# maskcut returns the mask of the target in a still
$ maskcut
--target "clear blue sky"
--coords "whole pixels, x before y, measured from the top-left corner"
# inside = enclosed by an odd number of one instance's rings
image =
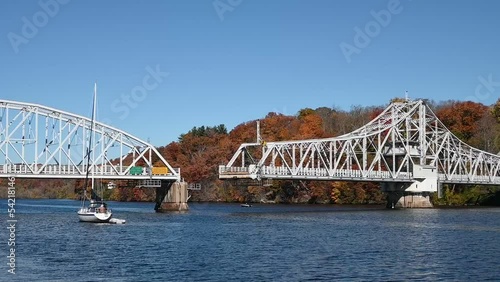
[[[393,97],[402,96],[407,89],[411,98],[429,98],[437,101],[474,99],[485,104],[494,104],[500,93],[500,1],[492,0],[473,1],[447,0],[389,0],[216,0],[164,0],[136,1],[58,0],[24,1],[4,0],[0,3],[0,98],[37,103],[89,117],[94,83],[98,83],[99,119],[159,146],[168,144],[195,126],[224,124],[230,129],[243,122],[264,117],[269,111],[293,115],[302,108],[335,107],[347,110],[354,105],[384,105]]]

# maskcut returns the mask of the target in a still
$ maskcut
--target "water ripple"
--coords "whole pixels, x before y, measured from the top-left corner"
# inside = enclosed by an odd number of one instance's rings
[[[16,230],[17,274],[14,278],[20,281],[237,281],[245,280],[266,281],[494,281],[500,276],[499,209],[485,209],[407,210],[389,211],[381,208],[306,206],[279,206],[257,205],[249,209],[242,209],[238,205],[216,204],[192,204],[190,212],[182,214],[154,214],[152,203],[112,203],[118,217],[128,220],[124,225],[78,223],[75,212],[79,204],[75,201],[41,200],[26,200],[19,207],[18,229]],[[7,256],[3,247],[1,257]],[[7,240],[3,231],[1,240]]]

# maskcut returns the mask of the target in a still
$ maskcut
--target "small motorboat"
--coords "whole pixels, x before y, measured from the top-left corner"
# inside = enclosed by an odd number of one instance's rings
[[[252,205],[247,203],[243,204],[241,204],[241,207],[252,207]]]

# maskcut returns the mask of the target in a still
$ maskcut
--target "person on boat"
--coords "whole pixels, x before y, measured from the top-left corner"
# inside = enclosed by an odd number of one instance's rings
[[[102,203],[101,206],[99,208],[99,212],[102,213],[106,213],[106,208]]]

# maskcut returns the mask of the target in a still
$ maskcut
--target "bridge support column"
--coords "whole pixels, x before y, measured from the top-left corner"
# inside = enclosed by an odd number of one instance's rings
[[[382,191],[386,193],[387,197],[386,196],[387,201],[386,206],[388,208],[429,208],[433,207],[433,206],[430,200],[430,195],[431,191],[412,191],[412,187],[414,183],[398,183],[392,182],[390,183],[382,183]]]
[[[162,182],[162,186],[157,189],[157,193],[155,210],[158,212],[179,211],[187,211],[189,208],[187,203],[188,197],[188,184],[185,182],[166,182]]]
[[[386,192],[387,198],[386,208],[432,208],[433,206],[430,200],[430,193],[424,193],[420,194],[392,191],[394,192]]]
[[[387,193],[387,208],[429,208],[433,206],[430,200],[430,194],[438,191],[438,175],[436,167],[425,165],[413,165],[413,182],[386,182],[381,184],[382,191]]]

